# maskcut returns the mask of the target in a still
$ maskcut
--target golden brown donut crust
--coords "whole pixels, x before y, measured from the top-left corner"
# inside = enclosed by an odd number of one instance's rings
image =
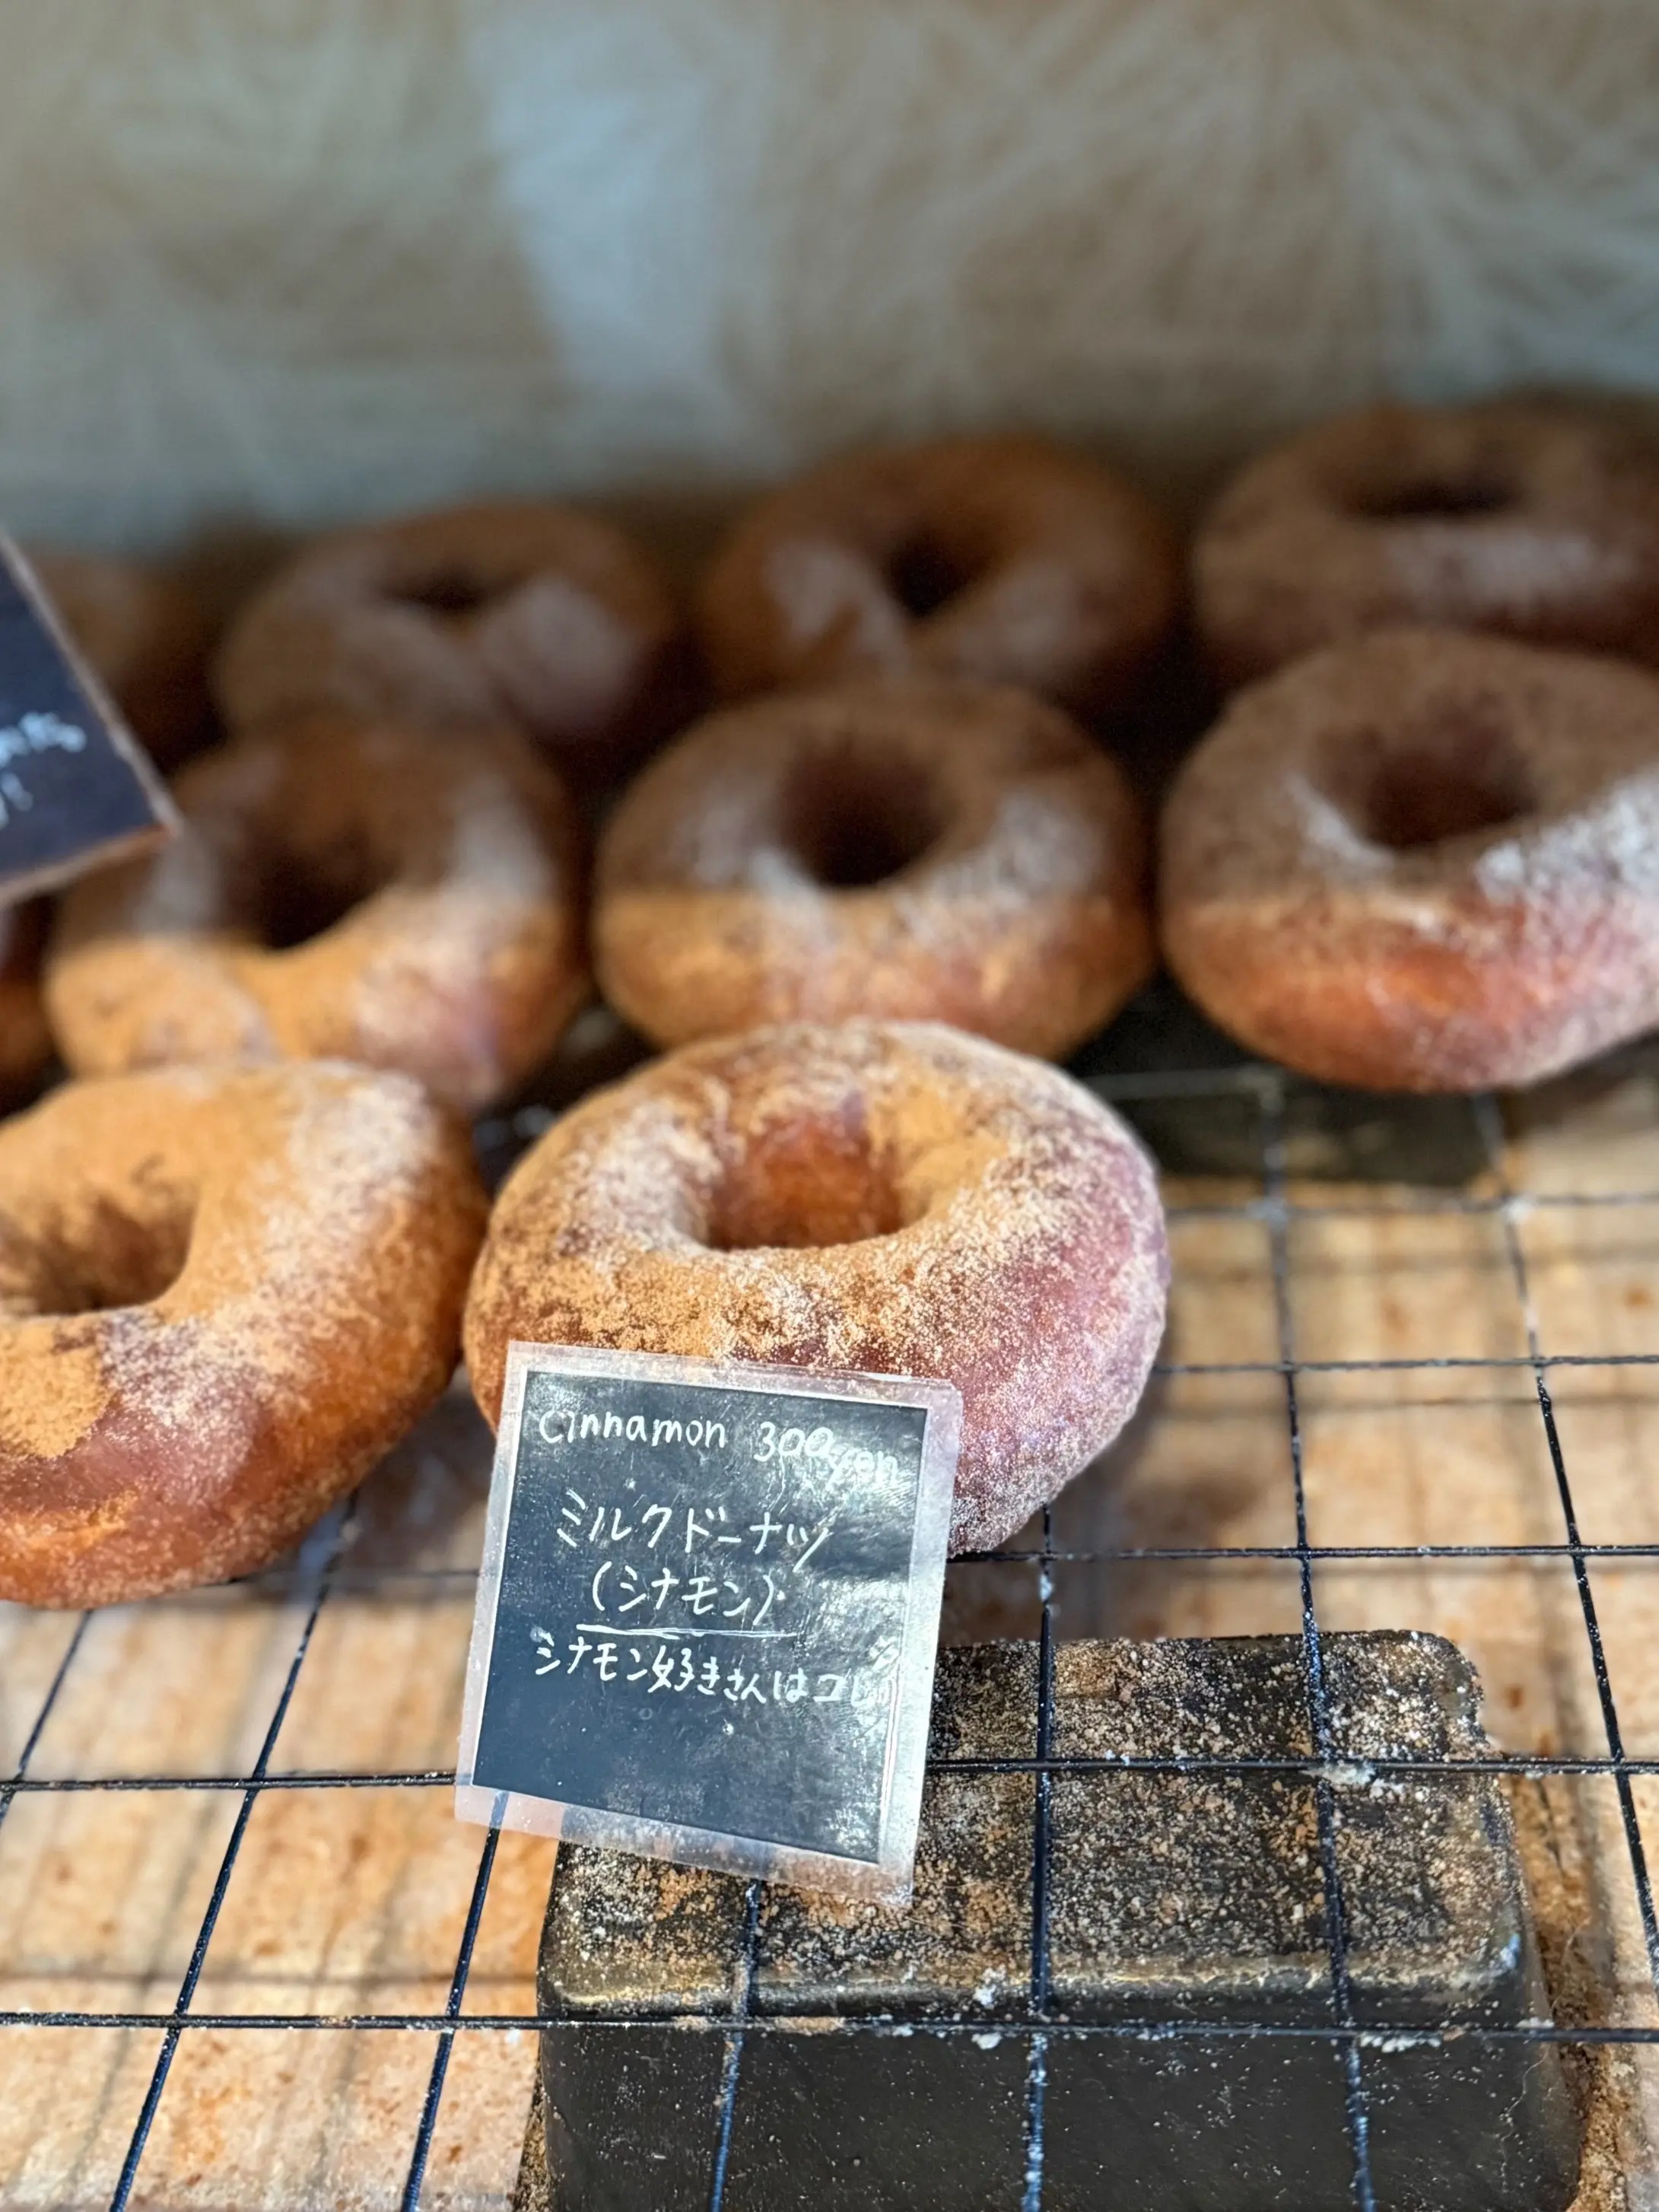
[[[1379,627],[1430,624],[1496,632],[1536,642],[1659,661],[1659,456],[1621,427],[1559,406],[1505,402],[1465,408],[1371,407],[1329,421],[1253,462],[1221,493],[1200,528],[1192,554],[1195,621],[1206,656],[1224,684],[1249,681],[1321,646]]]
[[[0,1104],[13,1104],[32,1094],[44,1077],[53,1052],[41,989],[40,969],[50,908],[43,900],[0,908]]]
[[[1107,469],[1035,436],[974,436],[867,452],[828,464],[761,501],[739,523],[702,583],[698,623],[715,689],[732,698],[860,672],[924,672],[1024,687],[1086,715],[1114,706],[1169,632],[1180,598],[1179,562],[1170,530],[1141,494]]]
[[[1311,656],[1240,694],[1181,771],[1162,822],[1161,923],[1170,968],[1212,1018],[1249,1046],[1320,1079],[1382,1089],[1457,1091],[1534,1082],[1583,1060],[1659,1022],[1659,679],[1636,667],[1470,635],[1412,629],[1376,633]]]
[[[155,567],[106,555],[33,549],[28,561],[74,643],[159,767],[170,770],[202,742],[208,711],[207,667],[214,627],[205,605],[180,580]]]
[[[961,1390],[964,1419],[951,1539],[957,1552],[1000,1544],[1117,1436],[1139,1397],[1161,1334],[1169,1270],[1164,1224],[1152,1166],[1136,1139],[1105,1107],[1060,1072],[939,1025],[855,1023],[832,1029],[787,1025],[686,1048],[590,1098],[556,1124],[520,1163],[501,1192],[468,1302],[464,1335],[470,1376],[486,1416],[498,1418],[509,1340],[944,1377]]]
[[[514,730],[476,731],[459,746],[438,732],[376,724],[324,721],[224,747],[190,765],[173,787],[185,830],[151,857],[82,880],[64,901],[48,958],[46,996],[64,1057],[82,1075],[236,1057],[336,1057],[407,1071],[457,1108],[477,1109],[501,1097],[547,1054],[586,994],[580,842],[572,809],[556,774]]]
[[[1153,958],[1144,826],[1121,771],[1063,714],[1026,694],[936,678],[854,682],[817,693],[785,693],[709,717],[652,763],[626,795],[600,842],[594,921],[596,962],[604,994],[635,1026],[664,1045],[785,1020],[832,1022],[854,1017],[945,1021],[1028,1054],[1059,1058],[1100,1026],[1150,974]]]
[[[373,1466],[443,1389],[453,1369],[460,1309],[485,1210],[465,1134],[409,1079],[317,1063],[249,1070],[174,1070],[65,1087],[0,1129],[0,1596],[31,1604],[74,1607],[116,1602],[252,1571],[269,1563]]]
[[[614,526],[560,505],[492,503],[464,507],[334,533],[307,547],[243,610],[214,668],[215,696],[234,734],[259,732],[321,714],[392,720],[452,731],[506,721],[519,727],[569,769],[603,776],[657,738],[683,706],[686,678],[684,623],[669,584],[651,557]]]

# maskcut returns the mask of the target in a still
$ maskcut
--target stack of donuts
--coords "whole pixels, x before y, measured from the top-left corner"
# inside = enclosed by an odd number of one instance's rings
[[[1189,556],[1146,499],[1109,469],[1035,437],[960,438],[838,460],[758,501],[689,593],[611,524],[556,505],[475,507],[335,533],[302,547],[238,613],[210,657],[202,619],[169,584],[106,564],[41,563],[68,626],[173,777],[184,830],[172,843],[8,919],[0,952],[0,1079],[26,1094],[56,1052],[72,1076],[0,1129],[0,1596],[82,1606],[257,1570],[356,1481],[449,1381],[458,1354],[493,1419],[512,1339],[948,1377],[964,1399],[953,1546],[997,1547],[1118,1435],[1144,1388],[1161,1332],[1169,1264],[1154,1175],[1134,1137],[1055,1066],[1110,1020],[1164,958],[1200,1006],[1244,1044],[1323,1079],[1387,1088],[1463,1090],[1540,1079],[1659,1020],[1659,461],[1619,424],[1553,406],[1503,403],[1462,410],[1377,409],[1327,425],[1247,467],[1203,518]],[[487,1206],[465,1123],[533,1087],[595,988],[654,1058],[557,1118]],[[1176,775],[1155,830],[1114,748],[1172,659],[1184,612],[1219,709]]]
[[[1177,779],[1162,823],[1163,947],[1176,976],[1217,1022],[1253,1048],[1324,1080],[1384,1089],[1454,1091],[1527,1084],[1556,1073],[1659,1023],[1659,459],[1626,427],[1556,405],[1501,403],[1452,410],[1381,406],[1327,423],[1243,470],[1200,526],[1192,559],[1195,629],[1216,678],[1233,696]]]
[[[706,581],[695,620],[651,557],[605,523],[552,505],[474,507],[335,534],[305,547],[240,611],[210,661],[218,740],[203,748],[204,634],[169,583],[115,566],[40,562],[69,630],[166,766],[185,828],[156,854],[92,876],[13,929],[15,1090],[39,1084],[54,1048],[72,1076],[0,1129],[0,1595],[58,1606],[107,1602],[258,1569],[367,1471],[447,1383],[462,1345],[479,1402],[494,1415],[512,1337],[950,1377],[965,1403],[954,1541],[997,1544],[1115,1435],[1139,1398],[1160,1333],[1168,1263],[1152,1170],[1132,1135],[1082,1088],[1046,1065],[1108,1019],[1152,965],[1145,833],[1122,775],[1072,716],[1109,709],[1159,647],[1179,594],[1176,550],[1152,510],[1112,476],[1036,441],[1000,439],[882,456],[811,479],[740,529]],[[487,1213],[465,1121],[522,1091],[590,996],[590,944],[613,1004],[668,1054],[556,1123]]]

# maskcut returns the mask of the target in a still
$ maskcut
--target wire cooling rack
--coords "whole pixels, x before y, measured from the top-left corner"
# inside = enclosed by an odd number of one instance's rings
[[[1029,2002],[1026,2082],[1021,2212],[1041,2212],[1048,2054],[1059,2036],[1145,2032],[1146,2022],[1073,2027],[1053,2015],[1048,1971],[1049,1821],[1053,1778],[1055,1638],[1062,1633],[1293,1627],[1303,1644],[1312,1759],[1154,1758],[1136,1764],[1182,1772],[1279,1766],[1313,1781],[1332,2009],[1320,2023],[1158,2024],[1160,2033],[1315,2036],[1340,2051],[1355,2207],[1373,2208],[1366,2034],[1355,2020],[1329,1765],[1334,1737],[1321,1635],[1354,1620],[1352,1572],[1545,1574],[1564,1602],[1574,1649],[1555,1638],[1547,1667],[1582,1682],[1578,1714],[1470,1766],[1556,1793],[1593,1793],[1571,2000],[1554,2021],[1499,2032],[1606,2051],[1626,2067],[1613,2162],[1644,2165],[1637,2123],[1645,2051],[1659,2040],[1659,1937],[1648,1851],[1659,1778],[1659,1658],[1640,1674],[1641,1607],[1610,1661],[1604,1580],[1659,1559],[1659,1544],[1617,1524],[1624,1491],[1601,1481],[1587,1522],[1557,1403],[1566,1376],[1659,1369],[1659,1327],[1644,1349],[1646,1244],[1601,1241],[1588,1264],[1631,1323],[1619,1343],[1553,1340],[1551,1318],[1574,1310],[1571,1268],[1540,1304],[1530,1232],[1546,1217],[1659,1222],[1658,1056],[1638,1051],[1595,1079],[1638,1100],[1634,1140],[1579,1142],[1594,1188],[1516,1178],[1504,1106],[1487,1097],[1434,1109],[1456,1182],[1365,1181],[1363,1153],[1389,1162],[1387,1103],[1350,1112],[1321,1185],[1297,1174],[1321,1094],[1254,1063],[1091,1074],[1093,1087],[1146,1127],[1177,1170],[1182,1140],[1227,1125],[1243,1149],[1205,1180],[1172,1182],[1178,1311],[1184,1243],[1199,1236],[1258,1239],[1263,1254],[1174,1331],[1143,1419],[1104,1473],[1066,1493],[1029,1540],[956,1570],[957,1633],[1035,1632],[1038,1656],[1032,1828]],[[454,2207],[506,2203],[529,2087],[537,2016],[528,1983],[547,1862],[527,1862],[489,1935],[504,1863],[522,1841],[447,1825],[444,1758],[400,1765],[375,1753],[409,1739],[384,1717],[410,1698],[430,1711],[429,1745],[452,1726],[478,1516],[428,1541],[419,1464],[377,1503],[378,1476],[279,1573],[172,1607],[167,1695],[185,1713],[210,1695],[231,1627],[252,1607],[259,1623],[234,1761],[144,1765],[122,1729],[161,1696],[108,1658],[109,1618],[14,1620],[9,1656],[49,1629],[63,1642],[25,1713],[18,1666],[5,1658],[15,1762],[0,1800],[0,2075],[57,2038],[52,2094],[21,2098],[37,2136],[58,2103],[75,2117],[63,2176],[14,2139],[0,2197],[9,2205],[344,2203]],[[1504,1473],[1467,1492],[1474,1525],[1448,1538],[1420,1533],[1463,1497],[1428,1484],[1426,1516],[1406,1498],[1394,1541],[1325,1540],[1349,1505],[1370,1511],[1389,1488],[1391,1443],[1375,1489],[1310,1478],[1310,1408],[1318,1392],[1358,1386],[1349,1413],[1364,1433],[1407,1404],[1446,1433],[1478,1388],[1528,1416],[1540,1474],[1530,1532],[1512,1541]],[[1304,1286],[1304,1245],[1346,1225],[1394,1240],[1475,1224],[1486,1311],[1506,1305],[1492,1340],[1377,1352],[1368,1325],[1343,1340],[1340,1291]],[[162,1885],[178,1952],[115,1940],[122,2003],[93,2002],[103,1954],[90,1935],[68,1970],[30,1945],[53,1879],[74,1887],[75,1799],[106,1838],[169,1796],[216,1808]],[[444,1859],[449,1949],[368,1960],[353,1946],[362,1838],[335,1851],[260,1838],[269,1806],[319,1805],[360,1791],[434,1812],[399,1862],[397,1898],[372,1908],[377,1943],[421,1910],[422,1868]],[[1228,1491],[1226,1435],[1183,1506],[1201,1540],[1170,1540],[1157,1443],[1171,1393],[1215,1385],[1245,1387],[1277,1439],[1249,1497]],[[289,2050],[300,2039],[382,2047],[391,2036],[396,2063],[332,2075],[333,2110],[373,2111],[373,2142],[349,2187],[324,2149],[254,2172],[234,2138],[274,2099],[263,2141],[304,2128]],[[769,2031],[745,1997],[725,2027],[726,2065],[708,2145],[708,2206],[720,2212],[749,2040]],[[1176,1599],[1136,1608],[1137,1577],[1185,1589],[1235,1572],[1274,1582],[1266,1610],[1190,1615]],[[1387,1596],[1363,1625],[1470,1631],[1492,1693],[1506,1689],[1477,1632],[1510,1608],[1454,1597],[1440,1619]],[[1641,1455],[1640,1410],[1605,1392],[1589,1401],[1599,1470]],[[456,2068],[489,2044],[514,2051],[513,2094],[494,2107],[455,2100]],[[31,1812],[54,1832],[7,1888],[6,1847]],[[1525,1619],[1505,1646],[1520,1680],[1544,1662]],[[1226,1351],[1255,1328],[1251,1357],[1215,1358],[1206,1317],[1227,1311]],[[143,1923],[152,1838],[125,1863]],[[406,1624],[446,1611],[443,1664]],[[1394,1287],[1393,1336],[1411,1336],[1409,1268]],[[90,1707],[108,1707],[97,1753],[77,1763]],[[469,2148],[488,2109],[497,2138],[485,2173]],[[1642,1711],[1632,1734],[1614,1679],[1638,1681]],[[237,2070],[237,2039],[260,2039],[261,2066]],[[257,1901],[274,1881],[290,1902],[259,1920]],[[1650,1160],[1651,1176],[1617,1188],[1626,1158]],[[746,1935],[751,1984],[758,1915],[751,1890]],[[400,1622],[393,1653],[363,1639]],[[378,1652],[366,1678],[352,1650]],[[296,1764],[318,1743],[338,1755]],[[368,1717],[356,1735],[340,1705]],[[82,2002],[50,2001],[72,1981]]]

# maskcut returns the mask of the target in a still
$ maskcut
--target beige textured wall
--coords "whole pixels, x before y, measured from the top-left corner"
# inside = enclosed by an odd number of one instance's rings
[[[485,488],[722,488],[870,434],[1018,419],[1099,440],[1176,488],[1292,421],[1377,390],[1453,395],[1522,381],[1659,382],[1659,6],[1652,0],[0,0],[0,514],[26,532],[141,545],[252,521],[289,527]]]

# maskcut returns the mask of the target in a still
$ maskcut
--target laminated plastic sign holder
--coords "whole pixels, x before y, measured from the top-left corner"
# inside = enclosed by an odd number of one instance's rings
[[[938,1381],[514,1344],[509,1358],[467,1680],[456,1800],[462,1818],[888,1901],[909,1894],[962,1411],[955,1387]]]
[[[95,866],[126,857],[177,828],[178,819],[161,780],[99,683],[69,641],[27,563],[10,540],[0,535],[0,908],[52,889]]]

